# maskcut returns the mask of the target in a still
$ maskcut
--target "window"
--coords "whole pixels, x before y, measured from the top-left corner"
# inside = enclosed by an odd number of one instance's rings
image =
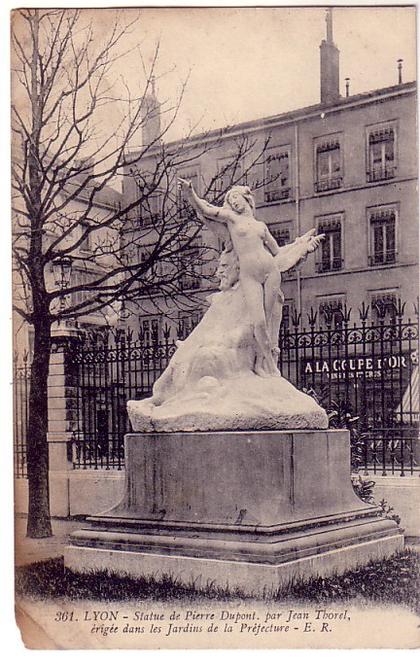
[[[369,212],[370,238],[370,255],[369,259],[370,265],[382,265],[395,263],[397,254],[396,249],[396,210],[392,208],[381,208]]]
[[[249,186],[253,194],[255,199],[258,199],[260,193],[263,189],[262,184],[263,180],[262,167],[264,163],[262,155],[257,158],[255,158],[251,153],[248,158],[248,163],[244,164],[243,174],[241,180],[241,184]]]
[[[269,202],[285,200],[290,198],[291,187],[290,178],[289,159],[290,153],[289,148],[270,152],[267,157],[265,163],[265,177],[264,196],[265,202]]]
[[[396,292],[386,292],[382,291],[382,292],[372,294],[371,299],[372,318],[373,322],[377,324],[381,322],[390,323],[395,322],[397,311],[397,296]]]
[[[323,298],[319,303],[318,309],[320,325],[332,328],[341,328],[344,320],[344,307],[345,301],[344,296],[332,296]]]
[[[316,264],[316,269],[318,273],[325,272],[336,271],[342,269],[342,243],[341,216],[335,216],[324,218],[318,222],[317,233],[324,233],[326,237],[322,243],[317,253],[318,258]]]
[[[151,294],[159,291],[159,283],[165,275],[163,260],[155,259],[148,269],[142,274],[142,278],[147,288],[147,292]],[[140,262],[144,263],[150,258],[151,252],[147,250],[145,251],[141,251],[140,256]]]
[[[159,193],[154,192],[154,193],[150,195],[148,202],[149,212],[150,212],[151,222],[153,223],[159,219],[160,213],[160,209],[161,201]]]
[[[270,224],[269,227],[269,231],[276,241],[279,247],[281,247],[289,243],[290,243],[290,229],[287,225],[283,224]]]
[[[81,242],[79,246],[80,250],[83,251],[89,252],[90,250],[90,233],[86,231],[90,230],[89,229],[89,224],[85,222],[81,222],[80,225],[80,235],[81,237],[87,232],[86,236],[84,238]]]
[[[396,173],[395,142],[396,137],[394,127],[389,126],[368,130],[368,154],[367,177],[367,182],[374,182],[394,178]]]
[[[182,290],[190,290],[199,288],[201,284],[201,256],[200,249],[202,245],[201,237],[197,236],[188,247],[183,248],[180,250],[178,267],[179,273],[179,288]]]
[[[236,154],[223,159],[219,159],[217,162],[217,172],[214,187],[214,195],[216,199],[222,199],[231,186],[243,184],[241,179],[242,169],[242,165]]]
[[[85,302],[89,297],[93,297],[93,293],[83,289],[83,286],[89,284],[99,277],[99,275],[92,272],[78,269],[75,269],[72,274],[71,286],[73,287],[78,286],[80,289],[76,291],[71,294],[71,306],[79,305]]]
[[[140,337],[142,341],[146,344],[150,344],[151,337],[150,324],[149,320],[145,320],[141,322],[140,333]]]
[[[161,215],[161,197],[160,192],[155,189],[151,191],[151,186],[144,180],[144,186],[137,182],[137,194],[138,198],[145,197],[138,205],[138,209],[139,225],[142,226],[153,225],[159,222]]]
[[[182,219],[186,219],[190,217],[192,212],[192,208],[191,207],[184,198],[180,189],[177,184],[177,204],[178,216]],[[198,191],[198,174],[196,170],[193,171],[178,173],[178,176],[188,181],[191,181],[193,187],[196,192]]]
[[[184,339],[188,336],[201,320],[203,315],[201,309],[197,309],[197,310],[191,313],[179,312],[178,315],[177,334],[179,339]]]
[[[294,309],[294,304],[293,300],[287,300],[283,305],[281,325],[280,329],[284,332],[290,331],[292,320],[292,313]]]
[[[342,165],[340,143],[338,139],[326,140],[318,139],[315,150],[316,168],[315,192],[321,192],[336,189],[342,186]]]
[[[140,339],[145,345],[149,345],[160,341],[161,331],[161,320],[158,318],[144,319],[140,318]]]

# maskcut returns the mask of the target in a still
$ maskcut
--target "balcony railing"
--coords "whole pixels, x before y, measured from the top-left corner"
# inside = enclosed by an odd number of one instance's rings
[[[342,186],[342,180],[343,180],[342,176],[338,176],[334,177],[323,178],[314,183],[314,187],[316,192],[318,193],[331,190],[337,189]]]
[[[267,203],[276,201],[285,200],[289,199],[291,190],[289,186],[285,188],[271,189],[264,191],[264,199]]]
[[[330,259],[326,259],[316,262],[316,271],[319,273],[329,272],[333,271],[337,271],[341,269],[343,265],[343,261],[342,257],[337,257]]]
[[[381,167],[375,168],[367,172],[367,182],[374,182],[391,179],[395,177],[396,171],[396,166],[387,166],[385,167]]]
[[[391,264],[395,263],[397,259],[397,252],[394,250],[390,250],[388,251],[383,251],[374,253],[369,256],[369,264],[370,266]]]

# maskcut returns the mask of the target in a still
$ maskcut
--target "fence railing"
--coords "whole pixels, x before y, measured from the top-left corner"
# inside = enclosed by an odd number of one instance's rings
[[[21,357],[16,353],[13,359],[13,394],[14,416],[13,427],[14,425],[14,463],[15,477],[24,479],[27,475],[26,455],[27,443],[27,429],[29,406],[29,396],[30,364],[28,356],[25,352]]]
[[[391,320],[380,319],[376,322],[369,321],[369,308],[361,306],[357,321],[351,320],[351,312],[344,308],[341,327],[318,326],[317,315],[311,311],[304,327],[300,316],[292,315],[290,329],[281,331],[279,365],[283,375],[300,389],[310,390],[328,411],[336,411],[335,421],[339,423],[347,412],[359,418],[358,427],[363,433],[364,456],[363,469],[367,472],[414,474],[418,468],[419,452],[417,435],[418,425],[418,313],[416,308],[414,318],[404,318],[404,306],[400,305]],[[87,336],[73,357],[79,372],[77,406],[78,416],[74,447],[74,463],[76,467],[119,468],[123,467],[123,437],[130,429],[126,408],[127,400],[144,398],[151,395],[154,382],[166,367],[176,348],[172,330],[167,327],[160,338],[156,337],[147,343],[131,331],[108,331]]]
[[[376,314],[381,317],[372,322],[369,307],[362,306],[355,317],[344,307],[341,318],[332,316],[324,326],[318,325],[318,315],[312,311],[304,317],[294,314],[289,319],[289,329],[281,329],[279,344],[279,366],[284,377],[298,387],[313,394],[328,411],[336,413],[332,421],[339,426],[348,415],[358,417],[358,430],[362,432],[363,454],[360,471],[368,473],[411,475],[419,472],[420,454],[418,435],[419,418],[418,307],[412,317],[405,316],[405,305],[398,304],[389,320],[389,309],[383,308]],[[176,349],[175,338],[186,337],[190,330],[180,329],[173,331],[167,326],[159,338],[156,333],[147,339],[139,332],[109,329],[85,335],[70,356],[73,378],[76,383],[76,397],[74,401],[73,462],[75,468],[122,469],[124,462],[124,436],[130,429],[126,406],[128,400],[146,398],[152,394],[153,384],[167,366]],[[16,471],[20,477],[25,474],[25,443],[29,368],[25,365],[15,368],[15,449]]]

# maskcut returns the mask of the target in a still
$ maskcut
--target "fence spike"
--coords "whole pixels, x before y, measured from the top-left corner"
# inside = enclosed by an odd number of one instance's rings
[[[344,303],[344,308],[343,315],[345,323],[347,324],[350,322],[351,312],[352,310],[350,306],[348,309],[347,303]]]
[[[166,322],[163,328],[163,335],[165,339],[165,341],[168,341],[169,338],[171,333],[171,328],[167,322]]]
[[[398,298],[397,303],[397,315],[400,319],[403,317],[406,305],[406,302],[402,302],[401,298]]]
[[[369,314],[370,306],[365,304],[364,301],[361,306],[358,311],[359,311],[359,316],[361,320],[362,321],[366,322]]]
[[[309,313],[307,314],[308,320],[308,322],[311,328],[315,327],[318,315],[318,312],[311,307]]]
[[[297,329],[299,328],[301,320],[301,313],[298,313],[295,307],[291,313],[291,319],[293,326]]]

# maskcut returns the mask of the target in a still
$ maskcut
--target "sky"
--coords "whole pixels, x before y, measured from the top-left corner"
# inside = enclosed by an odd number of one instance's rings
[[[319,102],[319,45],[325,34],[325,9],[320,7],[263,7],[259,8],[165,8],[141,10],[139,26],[127,41],[127,45],[141,40],[143,56],[147,62],[158,39],[160,43],[159,57],[156,69],[158,75],[157,90],[159,98],[173,100],[179,92],[182,82],[189,78],[178,121],[171,131],[170,138],[178,138],[192,127],[200,131],[276,114]],[[345,93],[345,77],[350,77],[350,93],[353,94],[397,83],[397,58],[403,58],[403,81],[416,79],[416,17],[414,7],[335,7],[333,11],[334,40],[340,50],[340,76],[341,94]],[[135,51],[124,63],[124,75],[134,89],[142,80],[142,70],[139,57]]]
[[[117,97],[138,97],[142,96],[147,78],[145,73],[152,61],[158,43],[159,52],[155,68],[157,96],[164,108],[174,108],[185,83],[185,90],[176,120],[165,136],[165,140],[173,140],[194,133],[273,115],[317,103],[320,95],[319,46],[326,33],[325,7],[184,7],[133,8],[117,9],[122,25],[137,20],[115,51],[120,57],[107,74],[107,81]],[[340,50],[340,92],[345,95],[345,78],[350,77],[350,94],[397,84],[397,59],[403,58],[403,81],[416,79],[416,15],[414,7],[371,6],[367,7],[333,7],[333,26],[334,40]],[[116,16],[116,8],[82,9],[80,28],[92,22],[94,38],[92,48],[99,48],[109,34]],[[119,101],[116,107],[103,107],[97,127],[97,140],[110,136],[118,143],[118,121],[127,113],[127,105]],[[138,135],[130,147],[136,147],[143,142]],[[170,112],[162,116],[164,122],[173,116]]]

